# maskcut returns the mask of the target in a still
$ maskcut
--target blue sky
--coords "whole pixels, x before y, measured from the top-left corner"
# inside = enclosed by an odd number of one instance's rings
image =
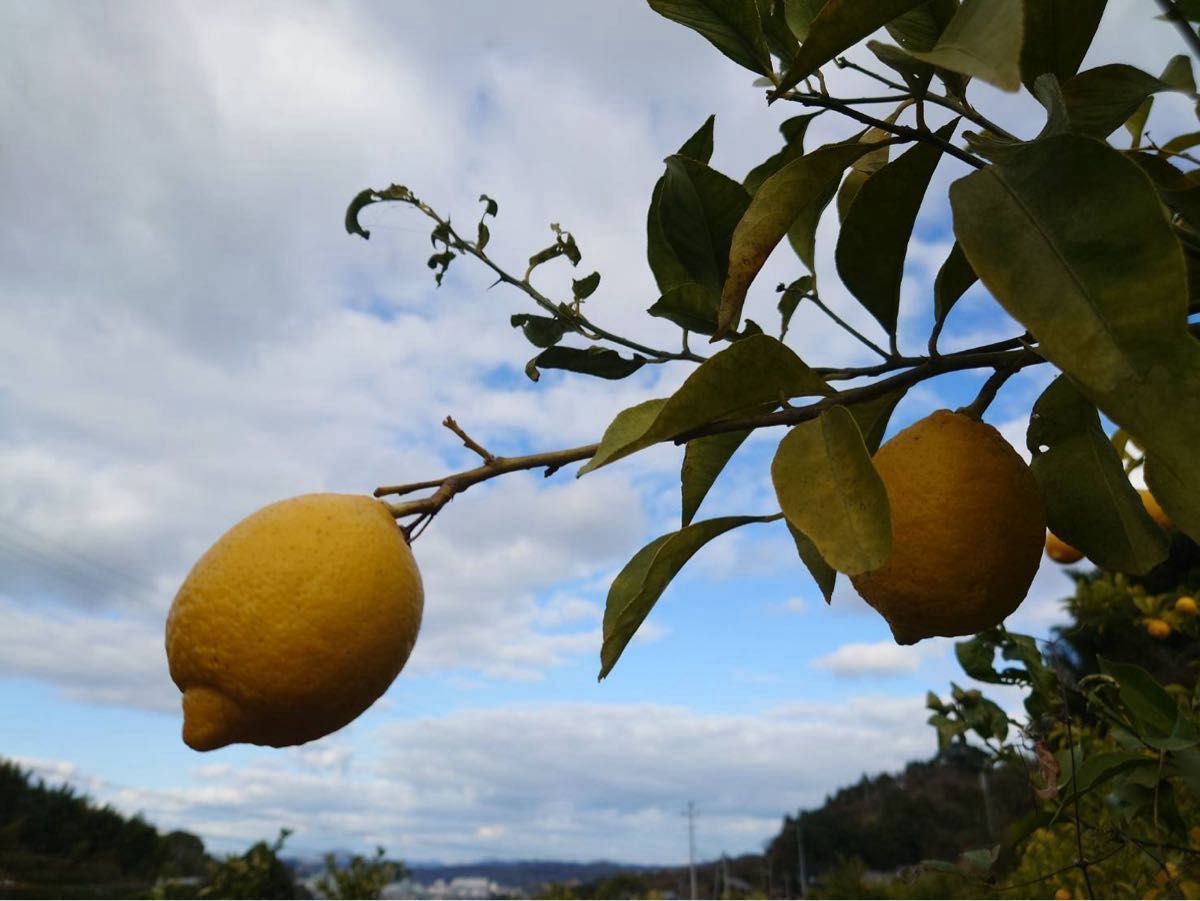
[[[346,730],[298,750],[234,747],[200,756],[179,741],[180,712],[162,652],[162,618],[190,563],[233,522],[267,502],[310,491],[369,492],[375,485],[428,478],[475,465],[440,422],[448,413],[497,454],[514,454],[593,442],[616,411],[676,387],[687,370],[653,366],[618,384],[549,372],[534,386],[520,372],[533,351],[507,319],[532,307],[461,260],[434,290],[425,220],[399,207],[368,210],[369,243],[343,233],[344,204],[362,187],[401,182],[460,223],[475,220],[482,191],[501,203],[489,250],[513,269],[551,239],[550,221],[572,229],[585,253],[580,272],[555,262],[535,277],[544,292],[563,297],[572,275],[603,273],[589,313],[611,330],[666,344],[673,328],[641,312],[656,299],[644,252],[644,210],[662,161],[711,113],[717,114],[715,167],[737,178],[777,148],[777,123],[797,110],[765,107],[750,75],[640,3],[442,2],[132,5],[7,4],[0,12],[0,111],[16,128],[0,149],[0,195],[10,207],[0,235],[0,601],[0,753],[166,828],[193,829],[215,850],[232,851],[289,826],[295,850],[384,847],[407,860],[543,857],[677,863],[687,859],[683,806],[697,802],[701,854],[758,850],[784,815],[859,777],[934,752],[921,699],[957,676],[948,640],[897,649],[883,622],[843,583],[827,609],[779,524],[748,527],[710,544],[679,576],[607,681],[597,685],[600,614],[609,579],[645,541],[677,525],[679,449],[658,447],[583,478],[512,475],[458,497],[414,547],[427,587],[426,620],[412,661],[385,697]],[[930,284],[950,245],[944,188],[962,169],[943,164],[917,226],[905,281],[901,345],[919,351],[931,317]],[[739,451],[700,515],[774,511],[767,467],[778,434],[760,434]],[[1157,63],[1177,50],[1171,30],[1112,0],[1093,59]],[[788,341],[812,365],[867,363],[870,353],[803,307]],[[1019,332],[978,288],[954,309],[942,346],[968,346]],[[1050,376],[1034,369],[1007,384],[988,416],[1020,450],[1029,405]],[[970,400],[980,379],[962,375],[911,391],[892,425]],[[1069,580],[1047,567],[1009,626],[1045,634]],[[831,258],[836,224],[827,216],[818,243],[824,299],[873,336],[873,325],[839,286]],[[774,285],[800,273],[784,248],[756,283],[746,310],[761,323],[773,321]],[[1041,127],[1037,107],[980,86],[972,98],[1023,135]],[[826,115],[810,130],[810,147],[853,131]],[[1159,99],[1150,127],[1184,119],[1186,103]]]

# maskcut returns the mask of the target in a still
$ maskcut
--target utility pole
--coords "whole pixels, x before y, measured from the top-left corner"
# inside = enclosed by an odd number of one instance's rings
[[[690,898],[695,900],[698,896],[695,864],[695,830],[694,826],[695,814],[695,802],[689,801],[685,815],[688,820],[689,852]]]
[[[720,898],[729,898],[729,877],[728,860],[727,856],[723,851],[722,856],[722,880],[723,886]]]
[[[807,878],[806,865],[806,857],[804,849],[802,821],[802,812],[797,814],[796,825],[796,830],[798,853],[799,881],[799,889],[796,897],[802,898],[806,897]]]

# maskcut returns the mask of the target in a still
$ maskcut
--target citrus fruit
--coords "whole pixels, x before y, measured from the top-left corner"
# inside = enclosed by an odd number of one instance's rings
[[[1189,596],[1182,596],[1176,600],[1174,607],[1175,612],[1188,617],[1194,616],[1198,613],[1198,608],[1196,600]]]
[[[1149,618],[1144,621],[1144,626],[1148,634],[1152,637],[1158,639],[1162,639],[1168,637],[1171,633],[1171,626],[1164,620],[1157,618]]]
[[[423,591],[419,572],[406,539],[383,503],[362,495],[310,494],[270,504],[234,525],[196,563],[176,595],[166,623],[166,648],[171,676],[183,694],[183,741],[195,750],[211,750],[237,741],[278,747],[305,743],[341,728],[362,713],[388,688],[407,660],[417,637],[423,609]]]
[[[887,491],[891,511],[892,547],[888,560],[877,569],[850,578],[861,596],[887,620],[897,643],[908,645],[927,637],[971,634],[997,625],[1020,605],[1039,566],[1046,528],[1039,488],[1027,465],[996,429],[967,415],[942,409],[901,431],[879,449],[873,460]]]
[[[1157,500],[1149,490],[1141,489],[1139,492],[1142,502],[1147,512],[1154,521],[1163,529],[1169,530],[1174,528],[1174,524],[1159,504]]]
[[[1081,561],[1084,556],[1082,552],[1065,542],[1053,533],[1047,530],[1045,544],[1045,552],[1048,557],[1055,562],[1066,565]]]

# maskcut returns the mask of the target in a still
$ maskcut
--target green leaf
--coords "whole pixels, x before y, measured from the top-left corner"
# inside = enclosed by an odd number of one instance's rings
[[[489,216],[496,217],[498,213],[498,202],[486,194],[481,194],[478,201],[485,204],[485,210],[481,217]]]
[[[756,0],[758,6],[763,33],[770,52],[780,59],[784,65],[790,62],[798,50],[799,44],[795,35],[788,25],[783,4],[777,0]]]
[[[784,339],[795,311],[801,301],[814,288],[814,280],[812,275],[806,275],[795,280],[785,288],[781,285],[782,291],[777,306],[781,319],[780,340]]]
[[[1130,151],[1126,153],[1150,176],[1161,199],[1166,205],[1185,219],[1195,228],[1200,228],[1200,185],[1161,156],[1146,152],[1136,152]]]
[[[755,0],[648,0],[650,7],[661,15],[697,31],[734,62],[762,75],[770,74],[772,70],[771,60]]]
[[[844,222],[847,213],[852,202],[867,179],[889,162],[890,145],[886,143],[877,150],[873,150],[855,161],[842,183],[837,194],[837,210],[840,222]],[[878,128],[872,128],[865,131],[858,140],[863,143],[874,143],[883,142],[891,137],[890,133]],[[901,103],[887,118],[886,122],[893,123],[907,107],[908,103]]]
[[[811,574],[827,604],[831,603],[832,595],[836,582],[837,571],[826,561],[813,542],[790,522],[786,523],[802,562]]]
[[[527,314],[515,314],[510,317],[511,326],[521,328],[526,338],[537,347],[547,348],[556,344],[570,328],[560,319]]]
[[[1194,84],[1190,84],[1190,67],[1185,78],[1178,67],[1167,69],[1172,81],[1168,82],[1127,64],[1109,64],[1081,72],[1063,83],[1062,89],[1073,128],[1080,133],[1104,139],[1129,119],[1150,95],[1165,91],[1180,91],[1195,94]]]
[[[1165,154],[1178,153],[1186,151],[1200,144],[1200,131],[1196,131],[1179,135],[1171,139],[1161,146],[1161,151]]]
[[[960,244],[956,241],[936,277],[934,288],[934,302],[936,323],[943,323],[954,305],[961,297],[978,279],[964,253]]]
[[[1098,662],[1102,673],[1115,679],[1118,683],[1118,691],[1121,702],[1132,714],[1141,730],[1163,736],[1171,734],[1175,728],[1179,713],[1177,704],[1161,685],[1146,670],[1133,664],[1114,662],[1098,656]]]
[[[740,184],[703,164],[680,155],[668,157],[659,210],[659,219],[666,242],[690,280],[720,292],[729,265],[730,247],[735,229],[750,203],[750,196]]]
[[[1171,519],[1189,536],[1200,537],[1200,467],[1195,466],[1196,447],[1200,447],[1200,343],[1187,332],[1187,272],[1180,246],[1151,182],[1135,163],[1098,140],[1074,135],[1062,135],[1030,143],[1004,160],[957,181],[949,190],[956,234],[977,274],[1000,304],[1039,340],[1039,352],[1070,377],[1080,391],[1114,422],[1129,432],[1147,453],[1146,476],[1150,488]]]
[[[1153,105],[1154,97],[1148,96],[1129,119],[1125,123],[1125,127],[1131,136],[1131,146],[1137,147],[1141,144],[1146,123]]]
[[[589,275],[577,280],[572,279],[573,296],[576,301],[584,300],[592,295],[599,285],[601,277],[599,272],[594,272]]]
[[[743,181],[743,185],[748,192],[753,195],[765,180],[787,164],[803,155],[803,139],[809,125],[820,113],[813,113],[790,118],[781,123],[780,130],[785,140],[785,145],[781,150],[751,170]]]
[[[701,503],[727,462],[750,434],[749,430],[716,434],[687,441],[681,472],[682,526],[690,524]]]
[[[918,211],[941,154],[938,146],[928,143],[919,143],[871,176],[863,185],[848,212],[839,235],[835,256],[838,271],[849,290],[890,335],[895,335],[905,257]],[[957,124],[956,118],[935,133],[943,139],[948,139]]]
[[[825,146],[793,161],[765,180],[754,195],[732,234],[728,260],[728,276],[723,285],[717,338],[737,327],[747,291],[770,254],[804,211],[832,193],[846,167],[872,149],[870,145],[853,142]]]
[[[897,17],[921,4],[925,0],[827,0],[809,25],[808,32],[798,53],[782,75],[779,87],[772,95],[773,100],[828,62]]]
[[[774,408],[781,400],[796,396],[829,394],[830,388],[791,349],[774,338],[759,334],[735,342],[700,365],[670,398],[646,402],[619,414],[602,437],[598,451],[579,471],[581,475],[656,443],[709,423],[767,406]],[[652,415],[648,412],[653,404],[659,405]],[[632,411],[643,411],[634,417]]]
[[[779,445],[771,466],[772,480],[784,517],[814,543],[823,558],[838,571],[853,575],[879,568],[888,558],[891,547],[890,509],[885,487],[873,465],[855,419],[847,408],[835,405],[816,418],[793,427]]]
[[[367,206],[376,202],[375,191],[369,188],[361,191],[352,199],[345,213],[345,228],[348,234],[357,234],[365,239],[369,239],[371,233],[362,227],[358,220],[359,213]]]
[[[789,27],[798,40],[802,42],[807,40],[812,21],[823,6],[825,0],[782,0],[782,4],[786,21]]]
[[[867,42],[867,46],[880,62],[899,73],[912,93],[919,96],[925,92],[934,72],[934,66],[915,59],[902,50],[891,45],[871,40]]]
[[[1075,75],[1094,37],[1106,4],[1106,0],[1026,0],[1024,41],[1021,52],[1021,70],[1023,83],[1031,92],[1036,78],[1043,73],[1052,73],[1061,83]]]
[[[1047,120],[1037,137],[1043,138],[1072,131],[1070,115],[1062,88],[1056,76],[1051,73],[1044,73],[1036,79],[1032,90],[1034,95],[1047,111]]]
[[[647,311],[650,315],[666,319],[687,330],[711,336],[716,330],[719,296],[710,289],[694,282],[687,282],[671,289],[661,296]]]
[[[957,10],[959,5],[957,0],[929,0],[892,20],[886,26],[889,34],[903,49],[921,52],[931,50],[936,44]]]
[[[1046,389],[1033,407],[1026,441],[1033,456],[1031,469],[1041,488],[1049,528],[1055,535],[1078,549],[1101,568],[1142,575],[1164,560],[1168,552],[1167,538],[1148,515],[1138,493],[1127,478],[1120,456],[1103,430],[1096,410],[1063,375],[1059,377]]]
[[[901,388],[872,399],[855,403],[848,408],[857,423],[865,445],[869,454],[873,455],[881,444],[891,416],[896,406],[905,394],[907,389]]]
[[[1021,85],[1021,52],[1024,16],[1022,0],[963,0],[962,4],[942,33],[936,45],[929,51],[908,50],[913,57],[954,72],[978,78],[1007,91],[1017,91]]]
[[[697,130],[678,150],[677,154],[691,159],[705,165],[709,163],[714,150],[714,137],[715,115],[710,115]]]
[[[593,346],[587,349],[559,346],[549,347],[530,362],[536,368],[566,370],[608,379],[622,379],[637,371],[647,360],[643,357],[635,354],[632,359],[623,357],[615,350]]]
[[[773,521],[778,516],[734,516],[703,521],[655,539],[638,552],[617,576],[609,590],[603,622],[600,680],[608,675],[631,639],[669,583],[688,560],[708,541],[734,528],[751,523]]]
[[[1070,794],[1064,795],[1060,803],[1064,805],[1111,780],[1122,773],[1141,766],[1158,767],[1157,761],[1137,752],[1121,751],[1094,753],[1083,759],[1074,775],[1068,770],[1060,781],[1059,789],[1065,792],[1071,791],[1072,775],[1074,779],[1074,791]]]
[[[648,261],[660,291],[664,292],[688,280],[688,273],[678,261],[663,231],[660,215],[661,198],[665,181],[665,176],[658,180],[653,190],[647,218],[647,247]],[[715,117],[710,115],[700,127],[679,149],[678,155],[691,158],[702,164],[707,164],[713,152],[713,134]]]

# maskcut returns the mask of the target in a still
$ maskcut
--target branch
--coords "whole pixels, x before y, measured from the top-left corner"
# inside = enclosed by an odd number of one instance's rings
[[[935,145],[945,152],[975,168],[982,168],[987,165],[983,160],[930,132],[876,118],[847,105],[842,101],[835,98],[812,94],[799,93],[792,91],[783,95],[783,98],[807,106],[813,106],[836,111],[861,123],[912,141],[921,141]]]
[[[820,310],[836,324],[861,343],[876,353],[886,361],[891,361],[894,357],[863,335],[834,313],[820,298],[815,290],[806,295]]]
[[[1200,37],[1173,0],[1158,0],[1158,4],[1162,8],[1167,19],[1173,23],[1183,36],[1192,54],[1200,59]]]
[[[606,340],[650,357],[652,362],[660,363],[675,360],[685,360],[693,362],[703,362],[706,358],[688,350],[673,352],[650,347],[615,334],[596,325],[578,311],[565,312],[561,307],[539,291],[526,278],[519,279],[507,272],[474,243],[466,240],[452,227],[450,223],[425,203],[414,197],[410,200],[397,201],[410,203],[438,225],[450,239],[455,249],[473,256],[493,271],[500,282],[514,286],[524,292],[540,306],[556,318],[564,320],[586,337]]]

